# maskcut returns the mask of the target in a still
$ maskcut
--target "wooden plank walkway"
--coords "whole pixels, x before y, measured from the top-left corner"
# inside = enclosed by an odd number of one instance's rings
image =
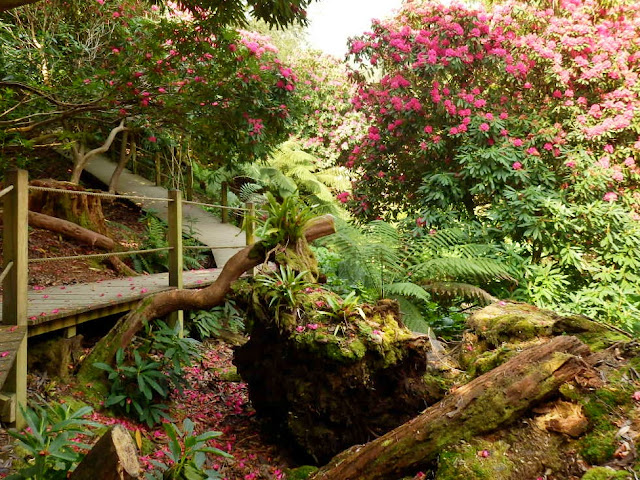
[[[196,205],[183,204],[183,231],[203,244],[211,247],[217,267],[222,268],[230,257],[247,245],[244,233],[237,227],[228,223],[222,223],[219,218]],[[157,198],[167,198],[168,192],[165,188],[160,187],[140,176],[136,175],[125,169],[120,176],[117,193],[127,195],[136,195]],[[94,155],[84,169],[89,173],[106,185],[108,185],[116,165],[103,155]],[[167,210],[167,202],[152,200],[135,200],[136,204],[140,205],[142,209],[149,212],[166,221],[168,217]]]
[[[8,374],[15,360],[18,348],[26,333],[26,327],[13,325],[15,326],[0,326],[0,388],[2,387],[7,379]]]
[[[152,294],[173,288],[168,286],[168,273],[161,273],[100,281],[93,283],[49,287],[28,291],[28,337],[73,326],[103,317],[127,311],[141,299]],[[221,269],[204,269],[183,272],[184,288],[200,288],[212,284],[219,276]],[[4,338],[4,330],[0,330],[0,338]],[[2,320],[0,303],[0,324]],[[0,362],[2,349],[0,342]]]

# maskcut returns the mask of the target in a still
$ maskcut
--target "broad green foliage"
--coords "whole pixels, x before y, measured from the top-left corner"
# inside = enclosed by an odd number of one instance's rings
[[[147,473],[145,478],[149,480],[158,479],[183,480],[214,480],[222,478],[218,472],[203,468],[207,453],[229,458],[233,458],[233,456],[217,448],[208,446],[207,441],[220,436],[223,432],[211,431],[196,435],[194,431],[195,424],[188,418],[183,421],[183,427],[181,431],[173,422],[162,425],[169,440],[168,465],[156,460],[150,460],[156,468],[153,472]]]
[[[191,338],[179,338],[179,326],[172,328],[162,322],[158,322],[158,329],[147,333],[149,338],[141,340],[131,355],[127,356],[122,348],[117,351],[114,366],[103,363],[94,363],[95,367],[107,372],[110,385],[110,393],[104,406],[113,408],[146,424],[150,427],[165,419],[170,420],[164,401],[168,398],[172,388],[181,388],[184,382],[183,367],[190,365],[193,357],[197,356],[196,341]]]
[[[68,473],[85,455],[80,451],[92,448],[79,440],[80,436],[90,437],[94,434],[89,428],[102,426],[98,424],[84,418],[92,412],[91,407],[83,407],[75,411],[65,404],[55,406],[28,408],[21,407],[28,429],[22,432],[10,430],[7,432],[16,439],[16,445],[24,450],[27,466],[7,478],[13,480],[49,480],[66,479]]]
[[[202,310],[190,313],[189,318],[189,328],[197,334],[197,338],[201,340],[214,336],[217,336],[222,329],[227,329],[235,333],[243,331],[244,327],[244,318],[233,300],[227,300],[223,305],[215,307],[209,310]]]
[[[640,209],[639,182],[640,112],[637,81],[640,72],[639,5],[600,5],[593,1],[558,1],[555,10],[511,1],[492,6],[491,10],[458,4],[447,6],[428,1],[412,2],[393,20],[373,23],[372,32],[351,41],[351,51],[357,67],[358,89],[353,105],[365,116],[368,130],[353,146],[345,162],[359,176],[349,203],[354,212],[367,219],[409,213],[423,230],[473,222],[490,238],[503,241],[527,260],[527,280],[534,288],[531,298],[523,287],[520,298],[591,315],[632,328],[639,306],[638,259]],[[554,280],[545,288],[544,272],[554,272]],[[372,72],[382,72],[375,81]]]

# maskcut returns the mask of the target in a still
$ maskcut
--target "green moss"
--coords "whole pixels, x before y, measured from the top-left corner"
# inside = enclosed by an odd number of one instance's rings
[[[293,469],[286,470],[285,473],[287,480],[305,480],[318,470],[318,468],[314,466],[302,466],[297,468]]]
[[[626,471],[616,471],[611,468],[607,467],[596,467],[589,470],[582,478],[582,480],[624,480],[632,478],[630,473]]]
[[[509,445],[502,441],[490,442],[479,440],[474,440],[470,443],[463,443],[454,448],[443,451],[440,456],[435,480],[452,480],[456,479],[475,480],[509,480],[514,471],[515,465],[509,458],[507,454]],[[481,452],[485,453],[485,457]]]
[[[580,441],[581,448],[580,452],[586,461],[593,465],[600,465],[611,459],[616,449],[616,433],[617,429],[614,425],[610,423],[606,426],[603,422],[591,432],[585,436]]]
[[[468,370],[468,373],[473,377],[483,374],[491,370],[504,363],[519,352],[508,346],[504,346],[495,350],[484,352],[475,359]]]

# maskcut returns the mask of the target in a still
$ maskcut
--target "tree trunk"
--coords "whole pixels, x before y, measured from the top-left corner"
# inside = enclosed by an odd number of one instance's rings
[[[118,165],[117,166],[113,173],[109,183],[108,192],[113,195],[116,192],[120,176],[126,165],[129,159],[129,155],[127,153],[127,147],[129,135],[128,131],[125,131],[123,134]]]
[[[107,431],[93,447],[69,477],[70,480],[128,480],[141,478],[141,468],[138,460],[136,448],[128,431],[120,425],[116,425]]]
[[[84,145],[77,146],[74,144],[72,148],[74,164],[70,181],[71,183],[78,184],[83,170],[90,159],[95,155],[107,152],[116,138],[117,134],[122,131],[126,131],[127,127],[124,126],[125,120],[123,119],[118,126],[113,128],[105,141],[101,146],[84,153],[86,149],[85,149]]]
[[[477,435],[490,432],[516,419],[535,404],[555,394],[560,386],[585,369],[588,365],[579,357],[589,355],[589,349],[575,337],[559,336],[546,343],[526,350],[506,363],[464,385],[438,403],[428,408],[421,415],[367,444],[354,446],[338,455],[328,464],[311,477],[312,480],[384,480],[414,473],[421,467],[434,460],[442,449],[461,440],[467,440]]]
[[[51,188],[61,191],[31,191],[29,199],[29,209],[34,212],[42,213],[54,217],[67,220],[83,227],[103,234],[108,231],[102,208],[101,196],[78,194],[72,192],[87,191],[84,188],[69,182],[50,180],[32,180],[31,186]]]
[[[211,285],[202,289],[180,289],[165,291],[142,300],[135,309],[120,319],[112,329],[96,346],[83,363],[77,376],[86,380],[95,378],[94,363],[99,362],[110,363],[119,347],[126,348],[135,334],[143,327],[144,323],[163,317],[174,311],[183,310],[200,310],[209,309],[221,304],[231,289],[232,284],[246,272],[266,261],[264,256],[268,253],[261,241],[248,246],[234,255],[225,265],[217,280]],[[305,231],[305,239],[309,242],[336,232],[332,215],[325,215],[310,221]]]

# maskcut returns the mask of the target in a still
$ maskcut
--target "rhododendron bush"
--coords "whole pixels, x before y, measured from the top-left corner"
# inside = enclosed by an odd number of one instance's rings
[[[345,163],[359,175],[349,202],[355,212],[366,218],[391,217],[407,213],[424,232],[460,222],[477,225],[525,256],[527,271],[519,294],[542,304],[581,312],[630,327],[639,314],[640,246],[639,137],[640,4],[604,8],[594,1],[563,0],[556,10],[539,10],[525,3],[507,2],[488,10],[456,4],[447,7],[433,2],[410,2],[394,19],[373,24],[372,31],[349,42],[359,89],[352,102],[367,119],[367,131],[353,146]]]
[[[58,1],[38,4],[2,14],[2,57],[0,61],[0,77],[11,82],[0,82],[0,120],[5,128],[0,136],[7,153],[18,158],[34,156],[23,149],[25,145],[42,144],[42,140],[100,142],[120,120],[144,140],[143,147],[152,150],[174,145],[187,137],[193,150],[208,162],[248,161],[263,156],[287,135],[291,109],[295,109],[296,75],[278,60],[275,47],[264,37],[255,33],[222,25],[212,32],[201,27],[193,15],[180,10],[173,4],[163,8],[129,0],[96,0],[85,4]],[[42,51],[35,50],[33,45],[41,45]]]

